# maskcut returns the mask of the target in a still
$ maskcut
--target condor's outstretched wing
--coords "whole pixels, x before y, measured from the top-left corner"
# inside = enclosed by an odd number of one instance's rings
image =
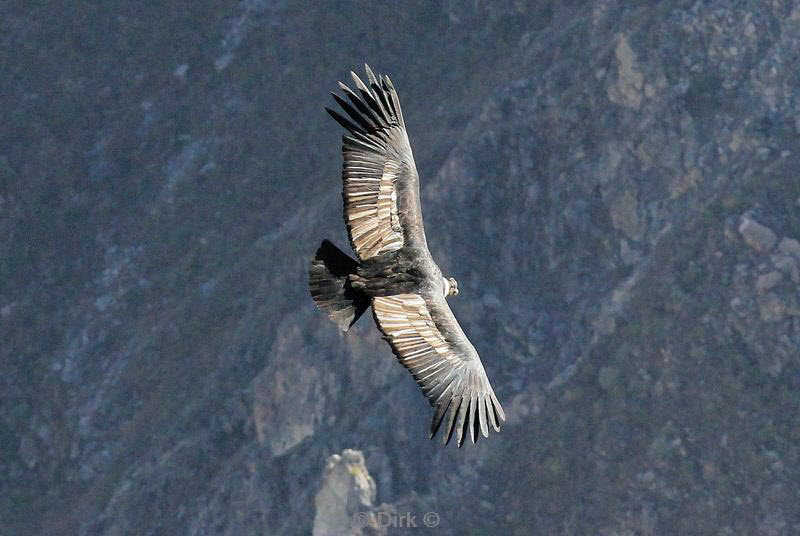
[[[468,434],[474,444],[481,433],[488,438],[488,423],[498,432],[501,419],[505,420],[504,412],[494,393],[477,352],[464,334],[442,295],[400,294],[386,297],[374,297],[372,303],[376,323],[398,359],[411,373],[435,410],[429,433],[432,439],[443,422],[442,440],[447,445],[455,429],[457,447],[461,446],[463,440]]]
[[[388,76],[376,77],[366,65],[369,85],[364,84],[358,76],[351,72],[358,94],[340,81],[340,87],[350,101],[331,93],[349,119],[326,107],[329,114],[349,132],[343,136],[343,189],[344,217],[352,247],[361,261],[383,253],[398,250],[409,241],[420,240],[425,247],[419,198],[418,176],[396,92]]]

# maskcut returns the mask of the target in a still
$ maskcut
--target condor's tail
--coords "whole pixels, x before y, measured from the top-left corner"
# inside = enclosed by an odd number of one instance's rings
[[[309,270],[309,287],[311,295],[318,308],[323,311],[345,332],[354,324],[370,305],[370,298],[358,290],[352,288],[348,276],[356,271],[358,263],[327,240],[323,240],[311,262]]]

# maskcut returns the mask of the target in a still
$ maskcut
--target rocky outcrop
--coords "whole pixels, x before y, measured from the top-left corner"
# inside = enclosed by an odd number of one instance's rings
[[[367,534],[380,534],[386,532],[381,530],[375,512],[374,502],[376,495],[376,486],[366,467],[363,454],[359,451],[347,449],[340,454],[334,454],[326,462],[322,484],[315,497],[315,513],[313,531],[314,536],[345,536]]]

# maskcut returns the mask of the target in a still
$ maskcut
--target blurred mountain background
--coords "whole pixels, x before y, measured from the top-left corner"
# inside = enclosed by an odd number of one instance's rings
[[[382,513],[438,514],[440,534],[798,534],[800,525],[800,8],[794,1],[492,1],[300,3],[262,0],[141,3],[81,1],[0,3],[0,534],[60,535],[419,533],[380,523]],[[478,350],[509,419],[500,434],[456,450],[427,440],[430,408],[366,316],[347,336],[315,309],[306,289],[307,263],[323,237],[346,246],[340,195],[340,129],[323,111],[337,82],[366,63],[392,77],[399,93],[420,174],[428,241],[444,272],[458,278],[461,294],[449,303]],[[362,529],[350,518],[359,511],[371,515]]]

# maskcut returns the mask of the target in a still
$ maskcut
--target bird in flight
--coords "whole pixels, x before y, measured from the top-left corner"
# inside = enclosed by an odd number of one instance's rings
[[[347,132],[343,137],[343,190],[344,218],[352,248],[359,260],[354,260],[327,240],[323,241],[311,262],[309,273],[310,293],[318,308],[325,312],[343,331],[347,331],[371,305],[377,326],[400,363],[409,370],[434,409],[430,432],[432,439],[441,428],[443,444],[447,445],[454,433],[458,448],[467,436],[474,444],[480,436],[488,437],[489,425],[497,432],[506,416],[492,388],[477,352],[462,330],[446,301],[447,297],[459,294],[455,278],[445,278],[429,252],[422,220],[418,175],[396,91],[388,75],[375,76],[366,65],[367,84],[351,71],[356,91],[339,82],[347,100],[334,93],[333,97],[347,116],[330,109],[325,109]]]

